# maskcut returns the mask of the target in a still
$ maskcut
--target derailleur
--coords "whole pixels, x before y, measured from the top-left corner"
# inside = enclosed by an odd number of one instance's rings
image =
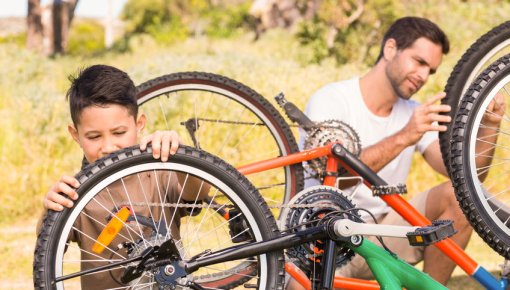
[[[160,289],[164,289],[164,286],[168,285],[172,290],[172,286],[175,286],[176,279],[181,278],[186,276],[186,272],[177,247],[172,239],[170,239],[157,246],[149,247],[142,252],[140,256],[140,262],[136,265],[132,265],[126,268],[122,277],[120,278],[122,283],[127,284],[141,277],[144,272],[152,272],[156,281],[160,285]]]

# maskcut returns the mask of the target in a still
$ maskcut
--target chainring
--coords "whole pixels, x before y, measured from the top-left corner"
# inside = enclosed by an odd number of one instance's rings
[[[360,220],[360,216],[352,203],[344,194],[341,190],[333,187],[325,186],[313,186],[302,191],[292,198],[287,207],[282,212],[280,219],[283,228],[282,230],[292,233],[311,227],[326,221],[325,217],[345,218],[357,221]],[[315,267],[314,263],[320,263],[322,242],[320,241],[315,241],[292,248],[287,250],[288,257],[301,269],[306,273],[310,275]],[[355,253],[348,247],[343,245],[343,243],[337,243],[337,247],[338,253],[335,266],[339,267],[344,265],[351,260]],[[349,210],[349,214],[344,212]]]
[[[329,143],[338,141],[351,153],[356,156],[359,156],[361,152],[361,143],[358,135],[354,128],[344,122],[337,120],[326,120],[315,124],[313,128],[307,131],[307,136],[304,143],[304,149],[310,149],[324,146]],[[308,161],[308,167],[312,174],[312,176],[320,176],[320,174],[326,167],[327,157],[322,157]]]

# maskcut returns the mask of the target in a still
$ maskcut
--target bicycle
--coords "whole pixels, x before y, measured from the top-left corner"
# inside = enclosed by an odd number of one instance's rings
[[[181,146],[169,163],[153,159],[150,149],[143,153],[138,147],[127,148],[94,163],[77,175],[82,184],[79,189],[80,197],[73,208],[59,212],[50,211],[44,221],[43,229],[38,239],[34,269],[36,289],[62,289],[77,286],[73,278],[98,275],[105,272],[131,289],[157,286],[161,289],[174,289],[178,286],[184,289],[227,289],[237,286],[262,289],[282,289],[284,281],[283,249],[319,240],[324,244],[322,258],[324,266],[318,283],[328,288],[332,285],[338,243],[349,245],[339,250],[348,254],[356,252],[372,260],[372,268],[380,282],[395,287],[406,287],[418,289],[445,289],[442,285],[409,265],[369,242],[362,239],[360,232],[377,233],[377,229],[361,229],[355,232],[350,231],[359,219],[352,205],[336,188],[326,186],[316,189],[315,194],[335,193],[342,203],[324,203],[320,212],[327,215],[318,224],[281,235],[273,216],[263,199],[243,175],[220,159],[197,149]],[[105,208],[90,214],[89,207],[110,195],[108,188],[118,181],[125,182],[140,175],[158,171],[178,172],[201,178],[211,186],[211,197],[207,203],[200,202],[150,205],[129,200],[129,196],[134,197],[125,187],[127,200],[116,202],[113,209]],[[180,225],[182,240],[172,236],[168,217],[151,213],[146,217],[136,208],[141,206],[149,208],[167,207],[185,208],[190,212]],[[405,236],[406,232],[414,230],[414,241],[435,232],[430,228],[405,227],[398,233],[392,228],[385,230],[392,236]],[[82,217],[105,229],[97,239],[90,235],[81,225]],[[70,241],[70,236],[81,234],[87,239],[95,239],[95,245],[90,249],[83,249]],[[336,144],[319,149],[323,152],[330,149],[338,158],[343,146]],[[80,250],[95,254],[98,260],[79,260]],[[442,227],[440,236],[450,235],[453,228]],[[396,269],[394,275],[388,275],[387,267]],[[202,230],[199,240],[197,233],[190,230],[194,228]],[[105,255],[97,250],[96,246],[110,252]],[[295,275],[299,275],[299,269],[288,270]],[[123,212],[128,206],[128,216],[122,218]],[[100,263],[91,269],[87,263]],[[118,224],[123,230],[112,231]],[[206,246],[200,240],[207,237]],[[222,238],[214,240],[215,236],[220,234]],[[78,261],[81,265],[81,269],[75,265]]]
[[[190,208],[185,224],[181,224],[181,229],[190,229],[195,225],[214,224],[207,227],[209,234],[214,228],[230,239],[207,239],[207,245],[189,247],[188,243],[195,244],[197,235],[185,234],[180,242],[168,243],[168,231],[159,232],[161,224],[158,219],[133,214],[121,219],[117,214],[123,206],[135,207],[140,205],[151,208],[144,203],[136,204],[126,201],[115,210],[105,209],[106,221],[94,221],[105,228],[113,221],[124,219],[124,230],[142,233],[141,227],[149,229],[150,235],[139,234],[135,239],[123,234],[125,241],[119,247],[104,245],[118,261],[99,269],[104,270],[114,266],[121,269],[125,282],[140,283],[152,278],[158,283],[179,284],[194,289],[217,287],[255,286],[261,289],[276,289],[283,284],[283,248],[305,243],[305,249],[299,247],[296,251],[311,255],[307,259],[324,251],[318,259],[325,265],[337,265],[334,248],[339,237],[332,234],[339,217],[343,220],[357,220],[356,209],[335,189],[336,176],[325,176],[324,187],[317,192],[308,190],[300,193],[294,203],[298,207],[319,209],[307,212],[304,217],[320,217],[323,223],[315,221],[309,228],[301,223],[291,224],[290,230],[297,226],[297,231],[281,236],[271,211],[257,192],[243,176],[327,156],[326,170],[336,172],[339,162],[352,173],[363,177],[364,182],[378,189],[388,188],[386,183],[343,147],[335,143],[320,147],[239,167],[239,172],[207,153],[183,146],[169,164],[152,160],[150,153],[131,148],[93,164],[77,176],[81,182],[80,199],[75,207],[60,213],[50,213],[46,219],[44,229],[39,238],[34,269],[36,285],[52,287],[56,277],[68,282],[67,271],[80,273],[76,266],[69,268],[62,257],[79,253],[78,249],[66,241],[73,224],[88,202],[101,193],[102,188],[118,179],[150,170],[166,170],[183,172],[202,178],[214,188],[211,201],[180,205],[163,203],[153,206]],[[486,191],[498,188],[475,186],[478,178],[474,159],[476,155],[472,148],[486,108],[492,99],[501,94],[510,97],[505,86],[510,79],[510,56],[506,56],[491,66],[477,79],[462,102],[454,126],[454,136],[471,138],[466,146],[457,138],[453,144],[455,161],[462,161],[454,172],[461,182],[456,182],[460,201],[475,229],[486,233],[482,237],[498,252],[508,258],[508,226],[497,217],[500,209],[487,206]],[[464,270],[488,289],[504,289],[508,283],[505,276],[499,281],[446,238],[436,244]],[[424,227],[431,224],[398,195],[391,194],[380,196],[412,224]],[[332,277],[332,267],[325,266],[320,274],[322,283],[354,289],[378,287],[373,282]],[[353,251],[364,251],[355,245],[340,248],[340,262],[346,262]],[[286,271],[305,280],[299,270],[287,264]],[[498,158],[506,153],[505,146],[495,148],[494,156]],[[215,242],[220,249],[231,246],[228,251],[211,252]],[[324,211],[320,205],[321,195],[328,196]],[[508,127],[506,115],[498,133]],[[220,262],[225,263],[222,268],[209,266]],[[296,214],[294,221],[302,221],[303,216]],[[182,268],[182,256],[188,264],[187,268]],[[503,133],[498,140],[498,145],[505,141]],[[317,240],[323,241],[319,244],[308,244]],[[467,185],[461,180],[469,176]],[[254,274],[258,277],[254,282],[250,282]],[[192,222],[195,217],[200,222]],[[389,259],[386,253],[383,260]]]

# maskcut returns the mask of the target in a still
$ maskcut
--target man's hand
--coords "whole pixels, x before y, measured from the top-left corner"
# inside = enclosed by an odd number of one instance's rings
[[[438,101],[445,97],[447,95],[443,92],[438,94],[416,108],[411,118],[405,127],[400,132],[404,142],[408,146],[415,144],[419,141],[424,134],[430,131],[436,131],[443,132],[447,130],[446,125],[439,125],[435,122],[440,122],[447,123],[451,121],[451,117],[443,115],[439,114],[451,111],[451,107],[448,105],[434,104]]]
[[[144,151],[147,147],[147,143],[152,143],[153,154],[153,158],[159,159],[161,155],[161,161],[167,161],[169,156],[175,154],[178,148],[179,144],[183,143],[177,132],[173,131],[157,131],[149,135],[142,138],[140,144],[140,149]]]
[[[506,106],[505,99],[503,95],[498,93],[495,97],[489,104],[483,117],[482,122],[483,124],[488,125],[494,125],[498,126],[502,119],[505,112]]]
[[[71,208],[74,204],[71,200],[75,200],[79,197],[76,191],[80,184],[74,177],[70,176],[62,176],[60,180],[53,185],[47,193],[43,201],[43,204],[46,209],[50,209],[56,211],[61,211],[66,207]]]

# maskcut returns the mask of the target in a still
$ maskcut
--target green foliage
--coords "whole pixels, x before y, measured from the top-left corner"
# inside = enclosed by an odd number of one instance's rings
[[[189,33],[187,27],[182,24],[180,18],[176,17],[172,17],[169,22],[160,23],[148,26],[145,31],[150,35],[159,43],[164,44],[169,44],[181,40],[186,39]]]
[[[207,23],[205,31],[205,34],[212,37],[220,37],[224,38],[232,36],[239,33],[242,28],[246,25],[249,14],[250,3],[246,3],[239,5],[232,5],[224,7],[215,7],[209,10],[204,14],[204,18],[207,19]]]
[[[297,37],[303,45],[311,47],[314,53],[311,61],[318,63],[326,58],[331,57],[335,58],[338,64],[343,64],[350,62],[355,62],[361,64],[370,64],[374,62],[377,57],[382,34],[390,24],[402,14],[399,1],[391,0],[378,0],[366,1],[360,16],[356,17],[359,8],[355,5],[357,1],[333,0],[326,0],[322,2],[318,12],[311,21],[306,21],[301,23],[297,33]]]
[[[104,29],[102,25],[93,20],[81,20],[83,21],[74,22],[71,27],[69,35],[68,47],[67,47],[69,55],[76,55],[89,56],[93,54],[105,50],[104,37]]]
[[[131,0],[126,3],[121,17],[126,21],[127,27],[127,32],[131,35],[146,33],[151,36],[159,43],[164,44],[168,44],[185,39],[190,35],[205,35],[213,37],[229,37],[235,35],[246,22],[250,5],[249,1],[241,4],[236,3],[232,4],[227,1],[221,1],[216,4],[206,0],[178,0],[174,1],[166,0],[145,0],[137,1]]]
[[[26,41],[26,33],[20,33],[16,34],[11,34],[3,36],[0,36],[0,45],[5,44],[14,44],[20,46],[21,46],[25,45]]]
[[[205,0],[177,0],[173,1],[163,0],[130,0],[125,4],[122,14],[122,18],[126,23],[126,29],[129,35],[134,35],[144,33],[151,35],[157,41],[164,44],[168,44],[186,38],[189,33],[188,27],[186,23],[193,18],[197,11],[202,11],[207,7]]]

